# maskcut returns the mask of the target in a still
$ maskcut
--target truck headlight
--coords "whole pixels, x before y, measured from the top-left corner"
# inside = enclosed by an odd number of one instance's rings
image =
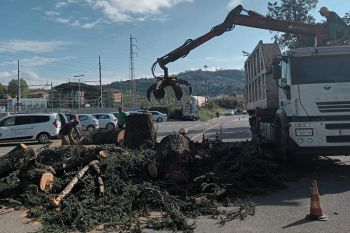
[[[313,136],[313,129],[311,128],[302,128],[300,129],[295,129],[295,132],[296,136]]]

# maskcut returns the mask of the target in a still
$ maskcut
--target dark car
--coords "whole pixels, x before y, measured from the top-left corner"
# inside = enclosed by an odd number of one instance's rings
[[[65,114],[61,113],[58,113],[58,116],[61,123],[61,127],[68,123],[68,120]]]

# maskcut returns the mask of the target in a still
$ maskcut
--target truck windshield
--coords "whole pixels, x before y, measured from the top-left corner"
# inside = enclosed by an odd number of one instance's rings
[[[291,59],[291,68],[292,84],[301,84],[324,83],[346,82],[350,82],[350,55],[331,55],[327,56],[321,56],[299,57],[295,57]]]

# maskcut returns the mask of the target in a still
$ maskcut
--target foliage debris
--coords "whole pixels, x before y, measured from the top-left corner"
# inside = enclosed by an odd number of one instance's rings
[[[89,169],[57,208],[51,205],[50,200],[63,190],[83,166],[56,174],[52,189],[46,192],[41,192],[35,187],[25,189],[21,192],[19,176],[20,169],[15,171],[0,180],[0,197],[1,204],[13,207],[29,209],[28,218],[41,220],[43,227],[40,232],[62,232],[77,231],[86,232],[100,226],[120,232],[142,232],[143,228],[181,230],[185,232],[192,232],[195,227],[195,222],[190,219],[203,215],[217,219],[220,224],[236,219],[243,219],[255,214],[255,205],[251,202],[241,202],[241,198],[250,195],[265,193],[275,189],[283,187],[283,173],[281,167],[262,152],[258,148],[253,142],[239,142],[227,144],[221,143],[195,144],[196,150],[189,174],[190,182],[180,185],[168,180],[155,178],[148,174],[147,166],[156,161],[156,151],[151,149],[130,150],[112,145],[100,145],[98,149],[108,151],[108,157],[99,159],[100,172],[98,176],[95,170]],[[58,147],[46,149],[39,153],[37,163],[43,162],[45,156],[50,156],[54,161],[68,160],[73,150]],[[103,196],[99,192],[98,177],[102,177],[104,188]]]

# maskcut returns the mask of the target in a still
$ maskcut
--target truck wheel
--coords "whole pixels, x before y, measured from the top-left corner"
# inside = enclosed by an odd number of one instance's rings
[[[276,132],[275,131],[276,141],[277,157],[283,164],[287,164],[290,161],[291,157],[288,151],[288,136],[286,130],[283,129],[282,124],[280,120],[277,120],[275,124],[275,128]]]

